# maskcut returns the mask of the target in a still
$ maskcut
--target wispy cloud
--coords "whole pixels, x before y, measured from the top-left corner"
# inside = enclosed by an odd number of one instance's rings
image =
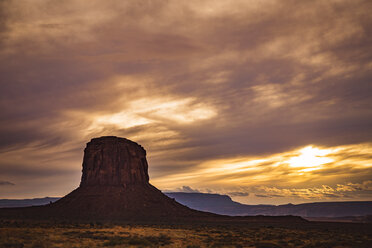
[[[0,181],[0,186],[14,186],[15,184],[11,182],[7,181]]]
[[[228,192],[227,194],[233,197],[237,197],[237,196],[241,197],[245,197],[250,195],[249,194],[248,192],[240,192],[234,191],[236,192]]]
[[[346,183],[345,185],[339,184],[335,187],[331,187],[327,185],[322,185],[321,187],[303,188],[285,188],[269,187],[261,186],[254,189],[257,192],[262,192],[254,194],[258,197],[271,197],[269,198],[278,197],[293,197],[306,199],[319,200],[325,200],[334,198],[345,199],[353,199],[363,196],[370,196],[372,193],[372,181],[368,180],[361,183]]]
[[[191,193],[200,193],[200,191],[196,189],[194,189],[189,186],[183,186],[181,187],[176,189],[176,192],[180,192]]]
[[[241,192],[238,187],[251,184],[267,186],[269,180],[279,188],[285,180],[297,187],[345,184],[350,177],[352,183],[360,183],[371,179],[371,171],[368,165],[370,153],[358,152],[364,143],[369,150],[372,139],[371,65],[372,37],[370,30],[372,22],[370,1],[233,1],[145,1],[125,2],[116,0],[100,1],[73,1],[52,3],[42,0],[36,2],[11,0],[0,2],[0,111],[0,149],[1,155],[0,168],[9,168],[14,157],[18,167],[37,172],[44,167],[52,173],[40,173],[46,182],[55,183],[55,171],[67,169],[74,176],[69,185],[78,185],[83,146],[90,138],[102,135],[114,135],[127,137],[141,143],[148,151],[151,179],[161,187],[179,187],[184,184],[197,188],[211,188],[222,191],[229,184],[236,188],[224,192]],[[334,161],[313,167],[297,168],[281,162],[275,155],[294,151],[311,145],[323,148],[350,147],[327,157]],[[16,182],[25,177],[23,172],[20,176],[6,177]],[[41,177],[33,176],[35,188]],[[214,173],[197,175],[202,170]],[[228,168],[222,167],[221,162],[232,165]],[[17,192],[0,192],[13,195]]]

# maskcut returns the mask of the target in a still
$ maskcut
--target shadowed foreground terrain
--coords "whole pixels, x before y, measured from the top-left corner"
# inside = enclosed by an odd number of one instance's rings
[[[48,222],[0,221],[0,247],[40,248],[47,247],[174,247],[186,247],[190,248],[205,247],[251,247],[262,248],[295,247],[311,248],[334,247],[356,247],[367,248],[372,247],[372,224],[341,223],[319,223],[315,222],[303,223],[271,223],[249,223],[229,225],[214,224],[170,225],[111,224],[95,222],[82,224],[64,222],[56,223]]]

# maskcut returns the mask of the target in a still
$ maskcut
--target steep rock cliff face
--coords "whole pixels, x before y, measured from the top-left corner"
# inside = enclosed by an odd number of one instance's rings
[[[145,149],[138,144],[127,139],[113,136],[104,136],[106,137],[95,138],[88,142],[84,152],[83,166],[81,182],[79,187],[64,197],[54,203],[50,204],[49,209],[53,216],[57,216],[68,219],[92,219],[115,220],[139,220],[143,221],[152,220],[167,220],[192,217],[209,216],[209,214],[200,212],[189,208],[180,204],[174,200],[168,197],[149,183],[148,168]]]
[[[108,137],[95,138],[90,141],[84,151],[83,170],[80,187],[89,186],[124,186],[132,184],[148,184],[149,179],[148,172],[148,166],[146,158],[146,152],[143,147],[129,140],[112,136],[106,136]]]

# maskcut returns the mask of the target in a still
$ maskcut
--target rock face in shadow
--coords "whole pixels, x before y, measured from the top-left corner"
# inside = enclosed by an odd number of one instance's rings
[[[145,149],[138,144],[128,139],[110,136],[91,139],[84,151],[83,168],[81,182],[79,187],[67,195],[55,202],[44,206],[17,208],[0,209],[0,219],[41,219],[64,220],[82,220],[86,221],[99,220],[117,221],[174,222],[235,222],[292,222],[305,221],[299,217],[266,217],[262,216],[252,217],[231,217],[193,210],[168,197],[149,183],[148,168]]]
[[[95,138],[90,141],[84,151],[83,168],[83,172],[80,187],[91,186],[125,186],[133,184],[149,184],[148,167],[146,156],[146,152],[144,148],[136,143],[126,139],[110,136],[107,137]]]
[[[186,217],[196,217],[213,214],[200,212],[189,208],[180,204],[174,200],[168,197],[149,183],[148,168],[145,149],[138,144],[127,139],[111,136],[92,139],[87,145],[84,151],[82,177],[80,185],[77,189],[54,203],[50,204],[50,208],[54,216],[59,216],[64,218],[85,219],[130,220],[155,220],[163,218],[174,219]]]

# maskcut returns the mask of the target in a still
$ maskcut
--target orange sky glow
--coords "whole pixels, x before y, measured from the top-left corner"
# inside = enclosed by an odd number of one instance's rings
[[[85,144],[93,137],[112,135],[129,138],[146,148],[149,165],[150,182],[161,190],[228,194],[237,201],[249,204],[279,204],[321,201],[343,201],[372,200],[372,66],[371,1],[275,1],[208,1],[145,1],[91,0],[46,1],[6,0],[0,4],[0,198],[28,198],[65,195],[78,186],[81,175],[81,166]]]

